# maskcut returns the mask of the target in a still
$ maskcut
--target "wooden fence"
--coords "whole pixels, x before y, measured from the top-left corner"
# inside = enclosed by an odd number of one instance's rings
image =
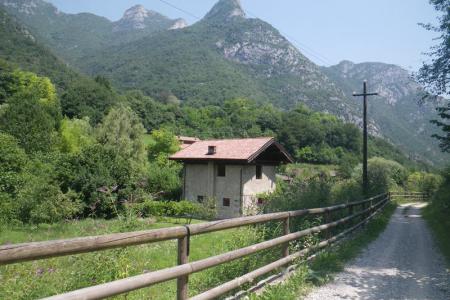
[[[178,239],[178,265],[173,267],[110,282],[50,297],[45,299],[100,299],[121,294],[170,280],[177,279],[177,299],[183,300],[188,298],[188,278],[191,274],[277,246],[282,246],[282,258],[240,277],[230,281],[196,296],[190,299],[214,299],[281,267],[290,264],[295,260],[324,247],[336,241],[367,222],[385,206],[396,194],[383,194],[361,201],[328,207],[282,212],[237,218],[161,229],[76,238],[70,239],[9,245],[0,247],[0,264],[8,264],[53,257],[68,255],[163,241],[174,239]],[[189,245],[191,236],[244,226],[264,223],[273,221],[283,222],[283,235],[279,237],[246,247],[193,262],[189,262]],[[324,231],[328,233],[325,240],[312,247],[290,254],[289,249],[289,242],[297,240],[308,235]],[[291,233],[289,223],[291,219],[306,216],[322,216],[326,223],[318,226]],[[350,223],[345,230],[336,235],[331,237],[331,230],[337,226]],[[335,220],[335,212],[340,212],[342,218]]]
[[[425,201],[429,199],[429,195],[425,193],[419,192],[390,192],[390,197],[393,199],[400,198],[404,198],[410,200]]]

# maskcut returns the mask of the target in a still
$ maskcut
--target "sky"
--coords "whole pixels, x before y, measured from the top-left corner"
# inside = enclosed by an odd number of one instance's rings
[[[241,4],[249,17],[257,17],[273,25],[305,55],[319,65],[334,65],[345,59],[355,62],[385,62],[399,65],[410,71],[416,71],[427,57],[423,53],[428,51],[430,47],[435,44],[436,33],[427,31],[418,25],[418,23],[436,23],[438,14],[426,0],[278,0],[241,0]],[[147,8],[161,13],[171,18],[184,18],[190,24],[194,23],[208,12],[217,0],[58,0],[47,0],[64,12],[69,13],[90,12],[107,18],[114,21],[120,19],[124,11],[133,5],[140,4]]]

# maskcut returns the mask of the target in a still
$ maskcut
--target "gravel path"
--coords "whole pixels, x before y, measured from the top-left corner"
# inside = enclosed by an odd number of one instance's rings
[[[450,270],[446,269],[444,257],[438,251],[435,245],[430,232],[425,222],[420,215],[421,204],[409,204],[397,208],[385,231],[358,256],[347,265],[342,273],[338,274],[334,281],[314,291],[305,298],[309,300],[352,299],[425,299],[450,300]]]

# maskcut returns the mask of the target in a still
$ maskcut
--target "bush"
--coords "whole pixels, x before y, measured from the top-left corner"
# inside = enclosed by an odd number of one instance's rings
[[[369,195],[374,195],[388,192],[391,189],[404,184],[407,178],[407,170],[401,165],[397,162],[378,157],[375,157],[368,160],[368,175]],[[362,184],[362,165],[358,165],[355,169],[352,176],[355,180]]]
[[[81,212],[83,205],[82,205],[78,194],[69,189],[63,192],[58,184],[56,166],[59,162],[60,158],[56,155],[45,155],[38,157],[28,163],[25,172],[24,184],[20,190],[15,200],[15,204],[18,212],[17,218],[23,222],[40,223],[52,223],[71,218],[77,215]]]
[[[297,179],[291,184],[281,183],[278,184],[277,189],[273,194],[268,195],[268,202],[266,206],[266,211],[269,212],[285,211],[327,206],[331,204],[331,196],[332,180],[322,174],[312,178],[303,180]]]
[[[134,206],[136,213],[142,217],[162,217],[166,216],[173,217],[194,217],[192,216],[203,218],[205,217],[203,206],[194,203],[189,201],[162,201],[146,200],[145,202],[139,203]]]
[[[406,185],[409,191],[422,192],[431,195],[435,193],[443,182],[443,178],[437,174],[433,174],[424,172],[414,172],[408,176],[407,183]]]
[[[150,193],[157,197],[164,199],[174,199],[178,198],[181,194],[181,190],[182,184],[180,176],[180,173],[182,169],[182,164],[172,161],[171,161],[164,157],[159,157],[158,161],[151,162],[149,166],[148,177],[148,188]]]

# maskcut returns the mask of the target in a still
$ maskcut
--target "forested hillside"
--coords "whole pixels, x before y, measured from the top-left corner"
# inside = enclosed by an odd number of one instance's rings
[[[408,156],[433,163],[442,162],[445,158],[439,151],[436,143],[429,138],[436,130],[428,124],[435,112],[433,103],[421,106],[417,103],[424,91],[399,67],[368,63],[358,65],[349,73],[342,73],[344,64],[322,69],[310,61],[271,25],[259,19],[247,17],[238,0],[220,0],[203,19],[189,27],[183,20],[172,20],[138,5],[127,10],[121,20],[115,22],[90,14],[68,14],[58,11],[54,6],[41,0],[2,0],[5,9],[26,24],[32,34],[73,67],[92,76],[100,75],[108,78],[115,87],[121,90],[141,90],[146,95],[162,101],[203,101],[215,105],[221,105],[227,100],[240,97],[251,99],[261,103],[270,103],[282,109],[293,109],[301,102],[316,111],[329,112],[346,121],[361,126],[361,104],[350,96],[350,91],[359,90],[362,79],[369,79],[372,88],[381,91],[382,97],[371,102],[370,129],[372,134],[384,137],[401,148]]]
[[[336,99],[335,112],[338,116],[317,110],[327,110],[324,102],[314,100],[294,102],[285,106],[265,90],[272,79],[286,87],[286,68],[293,67],[290,71],[300,84],[311,87],[306,93],[344,94],[320,70],[297,51],[269,25],[259,20],[243,18],[243,12],[232,2],[222,1],[200,22],[187,28],[165,30],[129,45],[126,66],[146,71],[150,79],[143,82],[142,90],[133,87],[139,77],[124,70],[109,75],[125,76],[131,83],[126,89],[118,88],[121,83],[112,84],[106,76],[89,77],[78,73],[40,43],[46,40],[3,11],[1,12],[0,79],[0,107],[1,163],[0,190],[2,219],[26,222],[52,222],[71,217],[115,217],[126,208],[127,201],[142,203],[149,199],[177,200],[180,195],[180,165],[168,160],[168,155],[179,148],[175,135],[197,136],[203,139],[210,138],[273,136],[285,146],[298,162],[332,165],[342,179],[355,180],[355,169],[361,158],[361,132],[357,126],[345,122],[338,111],[355,105],[354,100],[348,100],[348,105]],[[411,170],[428,169],[427,165],[417,160],[412,160],[397,148],[379,137],[371,137],[369,141],[370,156],[379,156],[396,161]],[[253,38],[248,47],[263,47],[265,37],[271,39],[273,46],[269,52],[260,52],[243,48],[232,53],[228,47],[234,42],[241,43],[243,38]],[[37,6],[21,6],[21,12],[32,14],[39,8],[46,12],[58,13],[48,5],[40,7],[41,0],[32,0]],[[225,40],[216,49],[209,46],[219,34]],[[138,58],[142,48],[159,59]],[[113,64],[124,58],[101,52]],[[249,36],[249,29],[260,28],[259,35]],[[180,51],[176,50],[187,44],[192,46]],[[89,68],[103,68],[93,63]],[[30,1],[17,1],[23,5]],[[46,21],[34,14],[37,20]],[[224,18],[233,22],[224,23]]]
[[[0,7],[0,35],[1,39],[0,48],[0,59],[6,60],[10,63],[28,70],[51,78],[56,85],[61,86],[68,86],[69,82],[80,77],[77,73],[68,68],[63,61],[56,57],[53,53],[40,43],[32,33],[24,26],[15,20],[10,16]]]

